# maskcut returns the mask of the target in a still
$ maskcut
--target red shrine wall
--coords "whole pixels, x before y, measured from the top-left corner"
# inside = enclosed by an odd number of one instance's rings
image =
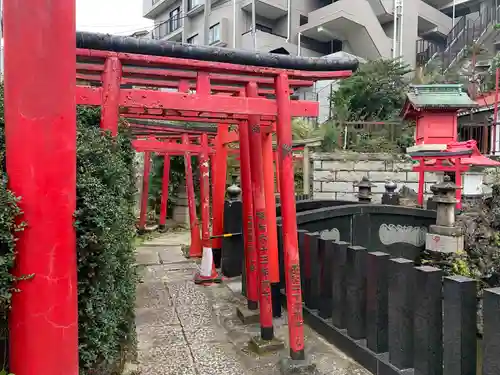
[[[457,118],[455,113],[429,113],[421,117],[417,120],[416,139],[416,144],[446,144],[456,140],[457,130]]]

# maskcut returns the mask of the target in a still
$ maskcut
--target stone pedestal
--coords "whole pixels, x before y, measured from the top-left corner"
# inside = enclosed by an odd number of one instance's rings
[[[437,252],[450,253],[460,252],[464,250],[464,237],[462,231],[455,224],[455,206],[457,202],[455,197],[458,186],[451,182],[450,176],[445,176],[444,181],[431,187],[433,194],[432,201],[436,206],[437,217],[436,218],[436,224],[430,226],[429,231],[426,235],[426,250]]]
[[[186,188],[187,187],[183,184],[179,186],[177,202],[173,210],[173,220],[179,224],[189,227],[190,226],[189,209]]]

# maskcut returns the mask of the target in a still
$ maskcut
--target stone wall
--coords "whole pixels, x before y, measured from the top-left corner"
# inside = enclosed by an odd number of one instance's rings
[[[377,153],[336,152],[334,153],[314,153],[312,157],[314,169],[313,174],[313,189],[314,199],[331,199],[357,201],[357,189],[355,185],[366,175],[374,185],[372,189],[374,203],[379,203],[385,190],[385,182],[391,180],[397,183],[399,190],[404,185],[418,192],[418,172],[412,172],[413,163],[403,155],[396,155]],[[441,180],[441,173],[426,173],[425,181],[426,199],[431,195],[430,186]]]

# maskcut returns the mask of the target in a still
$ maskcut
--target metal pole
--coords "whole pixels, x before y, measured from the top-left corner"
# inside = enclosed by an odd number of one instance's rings
[[[5,44],[6,48],[5,73],[8,78],[5,82],[5,123],[7,172],[9,176],[9,186],[17,197],[23,197],[19,203],[23,213],[19,219],[28,223],[24,230],[17,233],[15,276],[34,275],[17,281],[15,287],[20,293],[12,293],[12,309],[9,315],[9,351],[10,371],[18,375],[49,374],[78,374],[78,337],[77,266],[74,220],[76,205],[76,134],[75,75],[76,54],[75,37],[75,0],[34,1],[28,4],[22,0],[9,0],[4,3]],[[26,41],[37,41],[36,46],[27,49]]]
[[[298,33],[298,45],[297,56],[301,56],[301,38],[302,34],[300,33]]]
[[[498,116],[498,112],[499,90],[499,83],[500,69],[496,67],[495,84],[495,97],[493,127],[493,143],[492,154],[496,156],[497,148],[497,138]]]
[[[291,115],[290,90],[289,79],[286,73],[281,73],[275,80],[278,115],[277,130],[279,171],[280,177],[280,190],[281,212],[283,227],[283,244],[286,286],[290,355],[292,360],[305,360],[304,343],[304,329],[302,307],[302,300],[299,257],[297,233],[297,224],[295,198],[294,175],[292,148]]]
[[[255,52],[257,49],[257,43],[256,24],[256,0],[252,0],[252,28],[253,44],[253,48]]]
[[[454,39],[455,30],[454,29],[455,24],[456,10],[456,2],[457,1],[453,0],[452,9],[452,27],[453,33],[452,38]]]
[[[170,164],[170,156],[165,154],[164,159],[164,164],[162,180],[162,189],[160,209],[160,218],[159,223],[160,229],[165,229],[166,224],[167,208],[168,200],[169,186]]]
[[[262,144],[262,138],[260,124],[260,116],[252,115],[249,118],[249,139],[251,144],[250,151],[250,163],[252,186],[253,200],[254,204],[253,209],[253,216],[254,220],[253,224],[255,236],[257,240],[258,258],[259,291],[261,340],[269,341],[274,339],[274,332],[272,310],[272,301],[269,268],[269,261],[268,234],[263,169]],[[246,95],[253,98],[258,97],[258,88],[256,82],[249,82],[246,88]]]
[[[287,9],[287,40],[286,38],[287,43],[290,43],[291,33],[291,6],[292,0],[288,0]]]
[[[211,0],[205,0],[204,17],[204,45],[208,46],[210,43],[209,37],[210,23],[211,4]]]
[[[403,61],[404,52],[403,54],[403,48],[404,24],[404,0],[400,0],[400,16],[399,14],[400,21],[399,26],[400,24],[399,39],[399,56],[402,63]]]
[[[397,39],[398,35],[398,11],[399,13],[398,7],[399,9],[398,2],[400,0],[394,0],[393,5],[394,3],[393,16],[393,39],[392,56],[394,60],[397,56],[397,51],[398,43]]]
[[[237,0],[233,0],[233,48],[236,48],[237,28],[236,22],[237,12]]]
[[[148,205],[149,191],[149,181],[151,166],[151,153],[147,151],[144,154],[143,182],[142,186],[141,199],[140,217],[139,224],[139,230],[144,231],[146,226]]]

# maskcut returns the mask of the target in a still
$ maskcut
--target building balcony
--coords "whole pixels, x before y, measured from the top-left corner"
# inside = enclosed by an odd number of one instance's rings
[[[153,19],[157,18],[161,13],[165,11],[179,0],[143,0],[143,14],[144,18]]]
[[[360,12],[359,9],[370,9],[370,5],[369,0],[340,0],[336,2],[309,13],[308,16],[308,22],[299,28],[302,35],[320,42],[329,42],[333,40],[340,40],[346,45],[351,53],[362,58],[369,59],[390,58],[392,54],[391,45],[391,39],[387,37],[375,13],[371,11]]]
[[[282,17],[287,14],[287,0],[255,0],[256,10],[256,15],[269,19],[274,20]],[[241,9],[251,14],[252,12],[252,0],[243,0]]]
[[[173,19],[169,19],[163,22],[155,27],[152,32],[152,38],[156,40],[163,40],[175,42],[182,42],[183,23],[183,19],[179,17]]]
[[[257,52],[297,55],[298,51],[298,46],[287,42],[286,37],[270,32],[257,29],[257,33],[256,37],[257,41]],[[242,36],[242,49],[253,51],[253,36],[251,30],[246,32]],[[301,55],[311,57],[318,57],[322,55],[307,48],[301,47]]]

